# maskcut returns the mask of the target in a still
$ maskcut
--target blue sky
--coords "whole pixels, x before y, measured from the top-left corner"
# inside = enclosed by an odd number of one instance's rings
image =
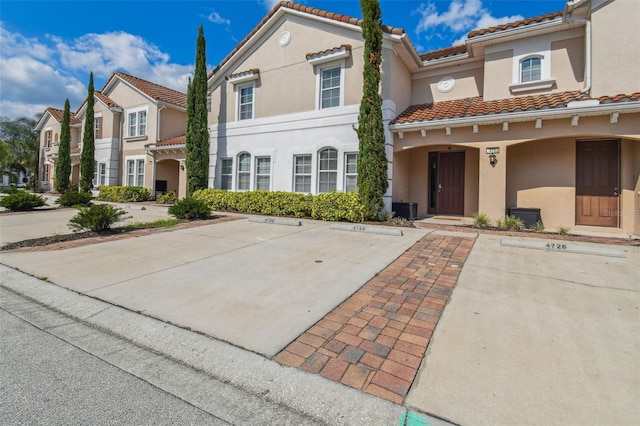
[[[95,87],[99,90],[114,71],[119,70],[185,92],[187,79],[192,74],[198,25],[203,24],[207,46],[207,62],[211,71],[260,21],[278,1],[274,0],[181,0],[40,1],[22,0],[1,0],[0,5],[0,115],[12,119],[23,116],[32,117],[50,107],[62,108],[65,98],[69,98],[74,112],[85,98],[89,72],[93,70]],[[563,10],[565,0],[428,0],[422,1],[380,0],[383,22],[388,25],[404,28],[420,53],[459,44],[470,30]],[[359,0],[324,1],[318,0],[299,0],[302,4],[354,17],[361,17]]]

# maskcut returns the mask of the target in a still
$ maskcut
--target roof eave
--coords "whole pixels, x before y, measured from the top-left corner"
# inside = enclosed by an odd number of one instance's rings
[[[475,124],[482,125],[500,124],[504,122],[533,121],[537,119],[556,119],[569,118],[577,115],[581,117],[604,115],[616,112],[623,113],[635,113],[640,112],[640,102],[627,102],[625,103],[614,103],[600,104],[596,106],[576,107],[563,107],[529,111],[523,111],[485,115],[469,116],[435,120],[396,124],[389,125],[389,129],[393,132],[399,132],[438,129],[449,127],[467,127]]]
[[[563,20],[561,16],[560,16],[551,20],[521,26],[497,31],[490,33],[479,35],[466,39],[467,46],[483,43],[487,43],[499,39],[516,35],[521,36],[533,32],[543,31],[553,29],[558,26],[567,25]]]

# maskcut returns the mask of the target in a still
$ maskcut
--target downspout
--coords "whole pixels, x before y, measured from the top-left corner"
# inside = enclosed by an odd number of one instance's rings
[[[583,93],[588,93],[591,88],[591,21],[588,19],[584,19],[576,18],[572,17],[569,12],[566,16],[566,22],[585,23],[585,85],[580,92]],[[577,2],[573,2],[569,2],[572,4]]]

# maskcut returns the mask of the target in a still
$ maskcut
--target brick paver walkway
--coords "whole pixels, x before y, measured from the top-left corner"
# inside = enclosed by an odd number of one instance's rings
[[[345,301],[299,337],[275,357],[278,362],[305,370],[397,403],[402,403],[415,377],[436,325],[455,285],[462,267],[476,239],[428,234]]]

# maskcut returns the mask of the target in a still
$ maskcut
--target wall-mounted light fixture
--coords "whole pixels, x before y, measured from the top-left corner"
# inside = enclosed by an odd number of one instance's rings
[[[180,164],[180,170],[184,171],[185,170],[185,166],[184,164]]]
[[[495,154],[491,154],[490,156],[489,154],[490,165],[493,167],[495,167],[497,163],[497,156]]]

